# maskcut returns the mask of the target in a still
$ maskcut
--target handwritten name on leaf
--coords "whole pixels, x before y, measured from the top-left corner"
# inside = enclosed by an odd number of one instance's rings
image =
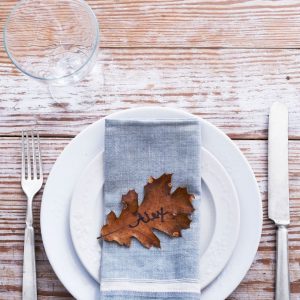
[[[137,213],[137,221],[134,225],[130,224],[129,225],[130,228],[133,228],[138,226],[140,222],[144,222],[145,224],[151,221],[153,221],[160,218],[160,222],[164,222],[164,215],[168,214],[168,212],[164,212],[163,208],[162,206],[158,212],[157,210],[154,214],[152,211],[151,215],[150,213],[151,217],[149,215],[145,210],[144,215]]]

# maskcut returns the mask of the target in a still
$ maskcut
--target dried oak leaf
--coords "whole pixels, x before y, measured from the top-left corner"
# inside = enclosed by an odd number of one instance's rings
[[[156,247],[160,248],[160,241],[157,236],[153,233],[153,229],[159,230],[172,237],[181,237],[181,230],[189,228],[191,221],[189,216],[194,210],[192,203],[194,195],[188,193],[186,188],[178,187],[172,194],[171,191],[172,186],[171,182],[172,174],[164,174],[157,179],[150,177],[147,184],[144,187],[144,198],[140,206],[138,204],[138,195],[134,190],[130,190],[127,194],[122,196],[123,210],[118,218],[112,210],[107,216],[107,224],[102,227],[100,237],[107,241],[113,241],[128,247],[130,246],[132,237],[136,238],[141,244],[147,248]]]

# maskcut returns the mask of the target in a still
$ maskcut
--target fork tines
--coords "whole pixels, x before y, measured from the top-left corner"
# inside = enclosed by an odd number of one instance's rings
[[[43,174],[42,169],[42,164],[41,160],[40,147],[39,134],[33,130],[28,131],[22,131],[22,180],[27,180],[42,179]]]

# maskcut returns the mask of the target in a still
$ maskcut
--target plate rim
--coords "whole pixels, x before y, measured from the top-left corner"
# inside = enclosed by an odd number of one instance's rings
[[[47,215],[45,209],[45,200],[50,192],[49,187],[54,173],[59,166],[59,164],[62,159],[78,141],[82,136],[86,134],[99,124],[100,120],[111,117],[117,117],[123,113],[138,113],[145,110],[149,113],[155,111],[159,111],[163,110],[167,113],[171,113],[183,115],[187,117],[195,117],[195,115],[181,109],[157,106],[145,106],[122,110],[115,112],[89,125],[80,132],[71,140],[58,157],[52,168],[45,186],[41,206],[40,216],[41,228],[41,234],[46,254],[51,265],[58,278],[74,297],[74,291],[72,291],[71,284],[57,272],[54,261],[55,261],[47,244],[45,222],[44,215]],[[232,282],[223,287],[224,292],[222,297],[224,298],[228,297],[239,284],[247,273],[255,257],[258,248],[262,230],[262,204],[261,197],[254,173],[249,163],[244,155],[233,141],[222,131],[220,129],[209,122],[197,116],[207,128],[208,132],[210,130],[214,131],[214,134],[223,138],[226,142],[228,147],[238,155],[241,163],[247,168],[249,183],[251,183],[255,197],[255,210],[258,214],[256,220],[256,235],[252,238],[254,239],[251,252],[247,258],[247,262],[243,261],[244,266],[240,276]],[[228,264],[230,264],[231,258]]]

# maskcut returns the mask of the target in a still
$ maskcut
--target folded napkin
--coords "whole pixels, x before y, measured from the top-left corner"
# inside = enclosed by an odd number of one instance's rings
[[[106,216],[112,209],[118,217],[122,209],[121,196],[134,188],[139,196],[139,204],[143,199],[143,188],[150,176],[157,178],[164,173],[173,173],[172,182],[173,187],[186,186],[189,192],[195,195],[193,202],[195,210],[192,215],[192,220],[190,228],[182,231],[182,238],[171,238],[165,234],[155,230],[155,234],[160,240],[162,248],[155,248],[147,249],[133,238],[129,248],[114,243],[103,241],[101,259],[100,289],[101,299],[125,300],[140,299],[200,299],[200,279],[199,220],[199,208],[201,185],[201,161],[200,157],[201,139],[200,124],[196,118],[181,120],[156,120],[152,121],[120,120],[107,119],[105,123],[105,162],[104,211]]]

